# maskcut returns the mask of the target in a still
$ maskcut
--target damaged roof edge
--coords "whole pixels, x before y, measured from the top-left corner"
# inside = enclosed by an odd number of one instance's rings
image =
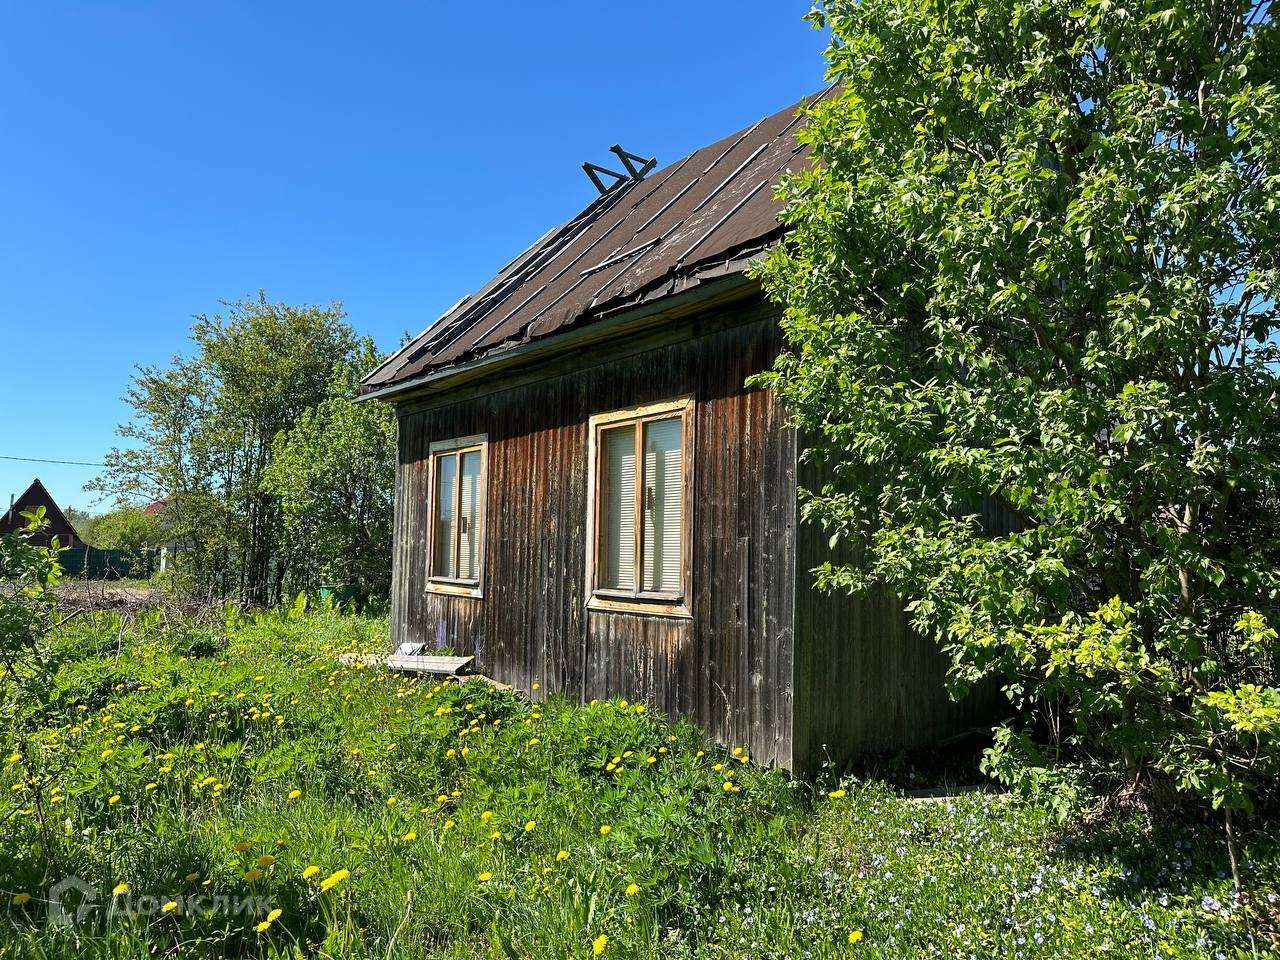
[[[593,200],[581,213],[543,235],[476,292],[461,301],[362,379],[361,394],[391,397],[428,380],[428,373],[449,371],[600,320],[687,291],[727,272],[781,237],[782,202],[769,187],[798,165],[808,164],[809,147],[796,137],[807,108],[830,92],[822,91],[694,152],[641,180],[627,181]]]
[[[605,339],[623,329],[657,326],[666,321],[680,318],[713,306],[745,298],[759,290],[759,283],[742,273],[742,267],[758,250],[741,260],[723,264],[704,280],[685,287],[677,292],[630,304],[558,333],[525,341],[516,346],[500,350],[446,367],[428,369],[414,378],[355,395],[354,402],[377,400],[400,403],[428,393],[443,392],[463,380],[470,381],[484,377],[500,369],[523,366],[588,342]]]

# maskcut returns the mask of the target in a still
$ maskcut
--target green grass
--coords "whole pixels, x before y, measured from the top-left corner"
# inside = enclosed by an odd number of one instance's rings
[[[577,707],[555,699],[540,704],[479,682],[437,684],[336,664],[340,651],[377,648],[386,636],[385,620],[278,612],[237,619],[224,629],[102,615],[68,624],[57,638],[55,691],[46,711],[14,721],[3,769],[5,857],[0,858],[0,956],[86,956],[583,957],[600,947],[605,957],[1198,957],[1268,956],[1256,917],[1274,914],[1280,847],[1266,824],[1252,824],[1244,838],[1252,907],[1232,899],[1218,835],[1186,825],[1153,832],[1136,820],[1078,836],[1036,807],[978,793],[939,803],[912,803],[880,783],[802,785],[704,742],[697,730],[620,700]],[[117,886],[185,905],[167,914],[107,917],[101,906],[72,930],[48,927],[43,891],[70,873],[107,892]],[[260,932],[261,915],[204,915],[185,908],[198,895],[267,896],[282,913]]]

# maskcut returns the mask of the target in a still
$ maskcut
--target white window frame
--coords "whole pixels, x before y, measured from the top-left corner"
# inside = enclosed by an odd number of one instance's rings
[[[428,450],[427,490],[426,587],[427,592],[447,595],[482,598],[485,569],[487,530],[487,433],[430,443]],[[461,538],[461,455],[478,449],[480,457],[477,528],[477,578],[469,579],[437,575],[434,571],[437,523],[437,465],[441,456],[456,453],[458,458],[454,498],[454,509],[458,524],[457,536]],[[458,555],[458,545],[455,541],[453,554],[456,565]]]
[[[692,395],[676,399],[597,414],[589,418],[588,441],[588,475],[586,577],[586,608],[593,611],[610,611],[683,618],[692,617],[692,546],[694,475],[694,401]],[[600,524],[603,512],[600,507],[602,464],[601,432],[633,422],[637,428],[637,446],[643,436],[643,423],[681,417],[682,488],[681,521],[680,590],[673,594],[609,589],[601,586],[597,581],[602,548]],[[644,487],[642,472],[643,456],[637,462],[637,508],[635,566],[637,579],[643,569],[643,512],[641,503]]]

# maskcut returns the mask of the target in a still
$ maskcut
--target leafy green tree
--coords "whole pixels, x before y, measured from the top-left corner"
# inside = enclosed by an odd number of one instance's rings
[[[57,777],[51,774],[50,750],[23,730],[19,719],[45,704],[50,696],[56,660],[47,648],[48,634],[61,623],[56,619],[56,591],[63,573],[57,557],[62,547],[55,536],[47,546],[31,542],[47,527],[45,507],[22,513],[25,525],[0,539],[0,722],[8,743],[26,773],[26,782],[37,799],[34,809],[43,853],[51,862],[56,862],[55,826],[40,798]]]
[[[189,581],[219,596],[237,596],[251,603],[268,604],[278,600],[289,571],[281,543],[285,525],[279,499],[262,485],[276,435],[293,427],[303,414],[330,396],[335,372],[357,360],[361,346],[339,306],[297,306],[268,302],[261,293],[258,298],[227,304],[226,316],[198,316],[192,330],[193,355],[175,357],[167,367],[140,367],[125,398],[133,410],[133,419],[118,429],[127,444],[108,453],[106,472],[89,486],[125,501],[168,499],[168,536],[184,545],[180,558]]]
[[[295,556],[290,565],[296,588],[307,588],[324,581],[356,584],[363,596],[385,596],[389,591],[396,439],[396,419],[390,407],[380,403],[352,403],[361,373],[375,366],[380,360],[371,342],[365,342],[359,367],[345,368],[335,380],[334,395],[302,414],[294,428],[276,436],[272,460],[264,476],[265,488],[280,498],[285,524],[285,545]]]
[[[95,540],[93,545],[102,549],[136,551],[158,546],[164,538],[159,517],[146,514],[143,509],[133,506],[123,506],[94,519],[93,531]]]
[[[70,507],[63,510],[67,519],[75,529],[79,539],[89,546],[97,546],[96,537],[96,524],[98,516],[77,508]]]
[[[48,547],[35,545],[30,541],[47,526],[44,506],[22,514],[27,523],[14,532],[0,538],[0,662],[3,666],[0,681],[6,691],[5,705],[30,684],[33,675],[39,673],[43,663],[41,644],[54,622],[55,590],[61,578],[62,571],[57,559],[60,548],[56,536]]]
[[[1276,299],[1280,281],[1280,35],[1267,2],[831,0],[812,17],[831,28],[830,76],[838,85],[812,112],[804,134],[817,160],[782,185],[792,240],[767,257],[765,287],[784,307],[789,350],[766,380],[790,407],[825,480],[806,492],[804,513],[861,554],[859,564],[830,561],[816,574],[831,589],[887,588],[909,600],[915,626],[948,649],[959,686],[994,674],[1009,678],[1010,694],[1041,704],[1061,747],[1115,766],[1130,788],[1174,787],[1206,799],[1232,817],[1275,780],[1280,729],[1277,628],[1280,623],[1280,426]],[[992,764],[1010,777],[1014,769],[996,754]]]

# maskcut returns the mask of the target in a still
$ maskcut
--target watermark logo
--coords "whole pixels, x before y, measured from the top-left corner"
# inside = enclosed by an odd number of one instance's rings
[[[245,896],[210,893],[186,894],[153,894],[125,889],[105,899],[105,917],[146,918],[161,915],[243,916],[247,918],[263,917],[276,908],[273,897],[259,895]],[[71,875],[49,888],[47,898],[49,923],[57,927],[72,927],[84,920],[92,911],[101,906],[99,890],[79,877]]]
[[[50,925],[62,927],[70,927],[84,919],[97,905],[96,901],[98,893],[95,887],[76,876],[70,875],[51,887],[48,892],[48,911]]]

